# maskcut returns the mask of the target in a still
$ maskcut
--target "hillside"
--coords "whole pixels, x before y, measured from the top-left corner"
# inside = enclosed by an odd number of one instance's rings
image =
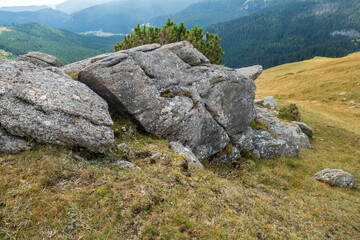
[[[357,34],[360,30],[360,5],[358,1],[328,0],[326,1],[301,1],[292,3],[277,10],[254,14],[231,21],[208,26],[204,30],[214,33],[218,33],[222,40],[221,44],[225,53],[224,60],[224,64],[231,67],[238,67],[257,64],[261,64],[266,68],[289,62],[299,61],[317,56],[340,57],[356,51],[360,51],[359,39]],[[341,30],[351,30],[356,34],[349,34],[341,33]]]
[[[274,95],[277,99],[289,101],[293,102],[310,110],[338,122],[341,127],[353,132],[360,134],[360,70],[360,53],[355,53],[342,58],[336,59],[317,57],[313,59],[301,62],[286,64],[266,70],[256,82],[257,86],[257,97],[261,98],[265,96]]]
[[[17,155],[0,154],[0,235],[1,239],[293,239],[360,239],[359,217],[360,190],[331,187],[312,179],[315,173],[325,168],[344,169],[360,179],[360,133],[328,114],[339,101],[335,99],[322,106],[325,110],[319,111],[309,105],[299,103],[302,120],[315,130],[315,135],[310,140],[313,149],[302,149],[299,157],[276,157],[272,159],[261,159],[251,154],[243,154],[241,158],[230,164],[203,162],[205,168],[198,168],[188,163],[184,156],[174,154],[170,149],[168,141],[157,135],[145,133],[134,123],[113,113],[115,141],[105,154],[91,153],[81,149],[39,144]],[[340,95],[359,102],[359,54],[354,54],[346,58],[338,59],[317,58],[313,60],[285,65],[266,70],[261,78],[256,80],[258,97],[274,94],[280,102],[280,107],[295,99],[313,96],[319,99],[341,90],[347,93]],[[142,169],[125,169],[119,166],[118,160],[130,161]],[[94,107],[88,110],[105,109],[78,96],[77,100]],[[132,90],[124,94],[134,95],[130,103],[143,99]],[[105,60],[109,69],[120,62],[110,58]],[[347,115],[347,108],[338,108],[337,115]],[[117,77],[116,70],[102,72]],[[360,118],[355,115],[346,119],[353,121]],[[77,80],[72,85],[84,88]],[[190,97],[177,96],[167,101]],[[8,70],[3,68],[2,76],[6,76]],[[303,80],[305,86],[298,86],[299,80]],[[127,60],[123,66],[130,70]],[[26,104],[32,109],[35,102]],[[15,75],[14,87],[19,82]],[[9,96],[18,102],[18,96]],[[297,87],[304,87],[304,93]],[[188,99],[189,104],[194,105],[193,101]],[[97,61],[93,65],[102,66]],[[72,92],[66,94],[73,98]],[[81,73],[80,82],[85,74]],[[289,90],[289,96],[283,93]],[[66,83],[73,80],[66,78]],[[43,82],[50,86],[50,81]],[[54,114],[51,107],[49,114]]]
[[[196,26],[203,27],[213,23],[224,22],[254,13],[278,8],[288,2],[295,1],[293,0],[274,0],[270,1],[262,0],[254,0],[250,1],[246,0],[208,0],[204,1],[201,1],[197,3],[194,3],[183,10],[174,14],[163,16],[157,17],[150,20],[151,25],[160,26],[169,18],[178,24],[182,22],[188,27],[192,27]]]
[[[108,37],[104,38],[84,36],[67,31],[54,29],[46,26],[35,23],[28,23],[19,26],[4,28],[4,26],[0,32],[0,49],[11,53],[16,56],[24,54],[30,51],[37,51],[53,55],[59,58],[64,64],[74,62],[106,52],[110,52],[113,51],[113,46],[119,39],[119,37]]]

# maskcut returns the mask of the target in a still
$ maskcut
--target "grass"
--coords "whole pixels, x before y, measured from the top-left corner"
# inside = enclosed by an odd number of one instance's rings
[[[299,159],[280,157],[272,159],[260,159],[250,154],[246,154],[235,164],[212,164],[204,161],[204,170],[185,163],[183,156],[176,155],[169,149],[167,141],[158,136],[145,134],[138,131],[136,125],[119,117],[114,117],[115,146],[103,155],[95,155],[76,149],[69,149],[64,147],[40,145],[18,155],[0,154],[0,239],[360,239],[360,190],[334,188],[311,179],[316,172],[326,168],[340,168],[353,174],[355,178],[360,179],[360,135],[355,129],[350,129],[330,114],[304,104],[297,104],[303,121],[313,128],[315,135],[310,141],[314,149],[302,149]],[[128,160],[140,167],[142,171],[125,169],[113,164],[118,160]],[[301,96],[294,95],[294,99],[282,97],[278,104],[280,108]],[[258,87],[258,95],[266,92],[261,82],[261,78]],[[263,75],[271,74],[274,69],[268,69]],[[330,101],[327,106],[331,107],[337,101]],[[314,92],[322,91],[314,88]],[[351,88],[343,91],[351,92]]]
[[[286,64],[266,70],[256,81],[257,89],[257,98],[262,98],[270,95],[275,96],[277,100],[287,101],[320,113],[328,118],[340,123],[343,128],[360,134],[360,58],[360,52],[345,57],[336,59],[319,57],[310,60],[294,63]]]

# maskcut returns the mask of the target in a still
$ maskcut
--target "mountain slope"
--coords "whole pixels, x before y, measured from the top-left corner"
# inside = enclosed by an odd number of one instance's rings
[[[35,23],[28,23],[19,26],[6,28],[6,30],[0,32],[0,49],[4,50],[13,54],[14,55],[21,55],[31,51],[37,51],[53,55],[59,58],[64,64],[77,61],[103,53],[112,51],[114,43],[120,40],[119,37],[113,37],[103,38],[83,36],[68,31],[58,30],[42,25]]]
[[[102,30],[106,32],[119,33],[129,33],[133,27],[139,23],[142,24],[146,24],[151,18],[165,14],[173,13],[182,9],[195,1],[191,0],[154,0],[150,2],[146,0],[122,0],[100,4],[83,9],[70,15],[67,14],[61,11],[50,9],[44,9],[32,12],[12,12],[0,11],[0,25],[6,25],[6,26],[26,23],[30,22],[34,22],[46,25],[55,28],[68,30],[76,32],[82,32]],[[71,1],[67,3],[77,3],[77,2]]]
[[[37,11],[42,9],[49,8],[49,6],[45,5],[34,5],[32,6],[22,6],[6,7],[2,7],[1,6],[0,11],[17,12],[32,11]]]
[[[13,25],[22,24],[30,22],[34,22],[47,25],[55,28],[59,28],[63,27],[64,23],[69,18],[68,14],[48,8],[47,9],[43,9],[36,11],[14,12],[0,11],[0,26],[9,25]]]
[[[317,55],[333,57],[340,57],[352,52],[360,50],[360,46],[357,39],[349,39],[349,36],[336,35],[332,36],[332,32],[351,29],[360,33],[360,4],[358,0],[325,0],[320,2],[318,1],[295,2],[276,10],[259,13],[227,22],[211,25],[205,28],[208,32],[218,33],[222,40],[221,44],[225,52],[224,61],[225,66],[238,67],[256,64],[260,64],[266,67],[269,67],[292,61],[297,61],[311,58]]]
[[[360,134],[360,58],[360,51],[345,57],[336,59],[319,57],[310,60],[282,65],[264,71],[260,78],[256,80],[257,90],[257,98],[273,95],[278,99],[294,102],[299,105],[308,108],[340,123],[342,127]]]
[[[125,0],[68,0],[56,6],[56,10],[57,10],[70,14],[77,12],[90,7],[108,2],[112,2],[116,1],[120,2],[121,1],[127,1]]]
[[[295,1],[293,0],[274,0],[270,1],[264,0],[208,0],[195,3],[189,6],[185,9],[181,11],[171,15],[161,16],[150,20],[151,25],[162,26],[164,23],[169,18],[178,24],[182,21],[188,27],[192,27],[196,25],[202,27],[206,26],[213,23],[222,22],[252,14],[253,13],[277,8],[283,5],[288,2]]]

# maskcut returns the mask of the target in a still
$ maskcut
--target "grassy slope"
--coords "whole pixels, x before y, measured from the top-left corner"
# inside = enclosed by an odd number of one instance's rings
[[[258,88],[257,93],[257,97],[262,97],[272,95],[281,100],[293,101],[299,105],[337,121],[339,126],[354,132],[360,135],[360,53],[355,53],[345,57],[336,59],[318,57],[311,60],[301,62],[282,65],[265,71],[256,82]],[[355,109],[348,109],[354,105]],[[345,92],[344,96],[339,94]]]
[[[94,156],[60,147],[50,146],[38,146],[17,156],[0,155],[0,238],[27,239],[214,239],[360,239],[360,191],[329,187],[325,184],[310,180],[316,172],[325,168],[339,168],[352,173],[360,180],[360,135],[349,129],[344,129],[336,119],[328,118],[326,114],[305,106],[300,105],[303,120],[315,130],[315,135],[311,142],[313,150],[302,150],[300,158],[285,158],[281,157],[269,160],[249,159],[241,159],[238,164],[226,166],[206,164],[205,169],[187,168],[182,157],[172,154],[168,147],[167,141],[138,133],[133,124],[117,118],[114,128],[117,134],[116,145],[125,142],[129,147],[114,149],[103,156]],[[143,170],[123,170],[111,163],[116,159],[127,159],[139,165]],[[277,69],[266,70],[261,80],[257,80],[259,95],[266,93],[262,84],[268,76],[275,77],[279,74],[270,74]],[[148,157],[157,151],[162,152],[163,159]],[[81,155],[89,160],[76,160],[75,154]],[[292,98],[278,94],[284,102]],[[342,104],[332,100],[326,106],[333,104]],[[321,77],[312,75],[316,80]],[[313,87],[314,92],[321,91]],[[292,82],[290,77],[286,83]],[[344,91],[352,91],[343,87]],[[280,72],[285,75],[286,70]]]

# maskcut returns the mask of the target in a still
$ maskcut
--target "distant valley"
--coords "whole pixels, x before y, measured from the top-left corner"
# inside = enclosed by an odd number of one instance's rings
[[[76,0],[69,0],[53,9],[45,8],[38,10],[33,6],[29,8],[34,11],[19,11],[23,8],[13,8],[9,11],[0,11],[0,26],[15,27],[26,33],[28,39],[38,39],[33,30],[24,28],[34,25],[20,25],[26,23],[33,22],[46,25],[52,28],[65,30],[88,35],[106,37],[106,39],[88,38],[86,48],[98,53],[111,50],[113,45],[122,40],[123,35],[131,32],[137,23],[162,27],[169,17],[178,24],[183,21],[189,30],[197,24],[207,32],[218,34],[221,39],[221,45],[224,52],[223,65],[235,68],[258,64],[262,65],[267,68],[285,63],[309,59],[315,56],[336,57],[341,57],[353,52],[360,51],[360,3],[356,0],[274,0],[270,1],[260,0],[207,0],[203,1],[155,0],[150,2],[145,0],[119,0],[114,2],[109,0],[92,1]],[[15,55],[32,50],[41,50],[59,57],[51,48],[57,48],[61,42],[44,47],[32,42],[23,46],[6,41],[3,37],[12,33],[6,32],[1,35],[0,40],[1,44],[0,48]],[[69,48],[77,48],[78,42],[72,43],[74,36],[68,38],[70,32],[61,36]],[[80,59],[80,56],[63,59],[67,62],[76,59]],[[48,38],[40,40],[46,42]],[[102,46],[95,50],[96,46]]]

